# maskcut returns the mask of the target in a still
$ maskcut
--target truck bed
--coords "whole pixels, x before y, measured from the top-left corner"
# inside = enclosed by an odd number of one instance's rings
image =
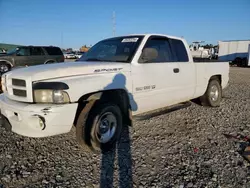
[[[227,85],[229,78],[229,63],[227,62],[207,62],[203,61],[205,62],[195,63],[196,71],[196,76],[200,79],[195,80],[197,81],[196,85],[197,83],[196,95],[197,97],[203,95],[206,90],[207,84],[212,75],[216,76],[217,75],[221,76],[221,85],[223,90]]]

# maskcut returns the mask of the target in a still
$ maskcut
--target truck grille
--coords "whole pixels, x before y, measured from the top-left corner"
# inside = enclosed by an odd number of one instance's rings
[[[17,86],[26,87],[26,83],[25,80],[17,79],[12,79],[12,85]]]
[[[21,79],[12,78],[13,96],[14,95],[20,97],[25,97],[27,96],[26,89],[26,81]]]
[[[26,90],[17,89],[13,89],[13,94],[17,96],[24,97],[28,96],[27,95]]]
[[[23,76],[17,77],[12,77],[12,75],[7,73],[5,76],[5,78],[3,81],[4,93],[8,98],[16,101],[27,102],[33,102],[33,101],[32,82],[30,77]]]

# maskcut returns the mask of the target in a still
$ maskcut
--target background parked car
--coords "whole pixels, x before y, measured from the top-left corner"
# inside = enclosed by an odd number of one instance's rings
[[[75,53],[73,52],[68,52],[64,53],[64,58],[67,59],[75,59],[76,57]]]
[[[11,70],[12,68],[17,67],[30,66],[34,65],[51,63],[60,62],[64,62],[64,57],[62,52],[60,48],[59,47],[51,46],[21,46],[7,52],[6,54],[0,55],[0,74],[2,74]]]
[[[75,56],[76,56],[77,59],[81,58],[81,56],[85,53],[83,52],[76,52]]]

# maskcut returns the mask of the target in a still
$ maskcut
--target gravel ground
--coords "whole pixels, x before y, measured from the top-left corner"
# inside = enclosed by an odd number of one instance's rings
[[[112,187],[112,183],[116,187],[176,187],[180,188],[189,187],[208,187],[237,188],[250,187],[250,164],[238,154],[239,144],[225,138],[224,133],[239,133],[250,136],[250,69],[238,68],[230,68],[230,86],[225,90],[221,108],[206,108],[193,103],[178,110],[160,115],[146,120],[136,120],[133,127],[128,130],[124,130],[121,141],[117,146],[116,152],[111,152],[104,155],[91,154],[83,152],[76,142],[74,128],[70,133],[53,137],[38,139],[23,137],[6,131],[0,126],[0,188],[9,187]]]

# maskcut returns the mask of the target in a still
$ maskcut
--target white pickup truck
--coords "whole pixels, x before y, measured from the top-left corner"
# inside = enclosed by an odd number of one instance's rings
[[[193,62],[187,42],[182,38],[156,34],[147,34],[143,35],[132,35],[112,38],[100,41],[94,46],[76,62],[41,65],[14,70],[2,75],[2,85],[4,93],[0,95],[0,107],[4,125],[17,134],[32,137],[45,137],[69,132],[74,124],[76,128],[76,137],[80,144],[94,150],[107,149],[111,147],[119,137],[123,126],[132,124],[132,116],[164,107],[187,101],[196,98],[200,98],[203,105],[215,107],[220,105],[222,94],[222,89],[227,86],[229,79],[229,63],[221,62]]]

